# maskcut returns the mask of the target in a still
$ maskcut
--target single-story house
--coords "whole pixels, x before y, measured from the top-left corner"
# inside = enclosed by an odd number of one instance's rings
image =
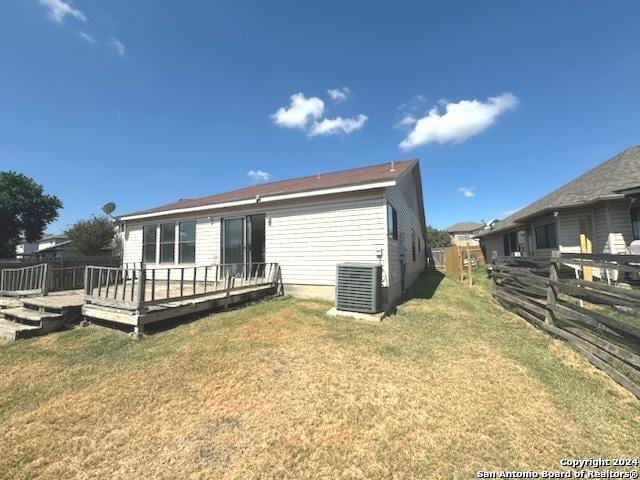
[[[484,224],[473,221],[468,221],[464,222],[459,222],[445,229],[449,233],[451,237],[452,244],[458,246],[479,246],[479,241],[474,235],[480,231],[484,226]]]
[[[389,306],[401,297],[402,290],[410,286],[426,266],[425,241],[426,228],[419,161],[414,159],[255,185],[196,199],[187,199],[118,217],[123,243],[123,264],[143,262],[149,268],[165,266],[198,266],[218,264],[276,263],[280,265],[285,292],[301,296],[334,299],[336,265],[343,262],[381,264],[383,275],[383,298]]]
[[[487,259],[491,259],[494,252],[498,255],[547,256],[554,250],[573,253],[582,252],[624,254],[632,241],[640,239],[640,146],[628,148],[610,159],[559,188],[477,234]]]

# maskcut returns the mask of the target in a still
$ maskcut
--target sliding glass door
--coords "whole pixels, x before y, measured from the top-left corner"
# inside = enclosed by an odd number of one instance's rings
[[[256,214],[243,217],[225,218],[222,222],[222,263],[227,264],[261,264],[265,262],[265,214]],[[255,271],[247,272],[245,274],[254,276],[261,275],[264,268],[263,266],[254,266]]]
[[[233,218],[223,219],[222,263],[226,264],[240,264],[245,263],[246,249],[245,222],[245,217]]]

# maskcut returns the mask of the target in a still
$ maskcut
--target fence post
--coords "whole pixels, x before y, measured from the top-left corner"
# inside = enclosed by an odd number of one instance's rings
[[[144,307],[146,288],[146,271],[144,268],[140,268],[140,274],[138,280],[138,289],[137,308],[139,313],[144,311]]]
[[[468,272],[468,278],[469,286],[473,285],[472,271],[471,258],[471,251],[470,246],[471,245],[467,244],[466,252],[467,256],[468,266],[467,270]]]
[[[550,260],[549,281],[547,289],[547,302],[545,316],[545,323],[549,325],[555,325],[555,314],[552,308],[557,302],[557,291],[556,286],[552,285],[552,281],[557,281],[559,278],[559,269],[560,251],[553,251]]]

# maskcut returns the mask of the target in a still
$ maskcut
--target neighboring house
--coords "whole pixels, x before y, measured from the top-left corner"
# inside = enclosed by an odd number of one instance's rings
[[[122,233],[124,263],[143,262],[149,267],[273,262],[280,264],[286,292],[296,295],[334,299],[336,264],[344,262],[380,263],[383,268],[383,285],[388,305],[400,299],[402,288],[410,286],[427,265],[424,249],[426,232],[419,160],[408,160],[257,185],[197,199],[187,199],[147,210],[123,215],[118,218]]]
[[[67,236],[61,234],[55,235],[49,234],[45,234],[41,239],[35,242],[22,242],[16,246],[16,257],[19,258],[29,257],[34,258],[53,258],[62,256],[68,249],[70,242]]]
[[[631,241],[640,239],[640,147],[631,147],[561,187],[478,234],[487,259],[491,259],[493,253],[500,255],[550,255],[552,250],[575,253],[583,252],[624,254]]]
[[[472,221],[463,222],[457,223],[447,228],[446,231],[450,234],[452,243],[453,245],[462,246],[479,246],[479,241],[473,236],[484,227],[484,224]]]

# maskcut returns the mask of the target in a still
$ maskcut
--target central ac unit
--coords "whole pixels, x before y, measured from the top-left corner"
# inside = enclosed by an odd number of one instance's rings
[[[349,311],[367,313],[377,313],[381,311],[382,307],[382,266],[377,264],[349,263],[337,264],[336,277],[336,309],[344,311]]]

